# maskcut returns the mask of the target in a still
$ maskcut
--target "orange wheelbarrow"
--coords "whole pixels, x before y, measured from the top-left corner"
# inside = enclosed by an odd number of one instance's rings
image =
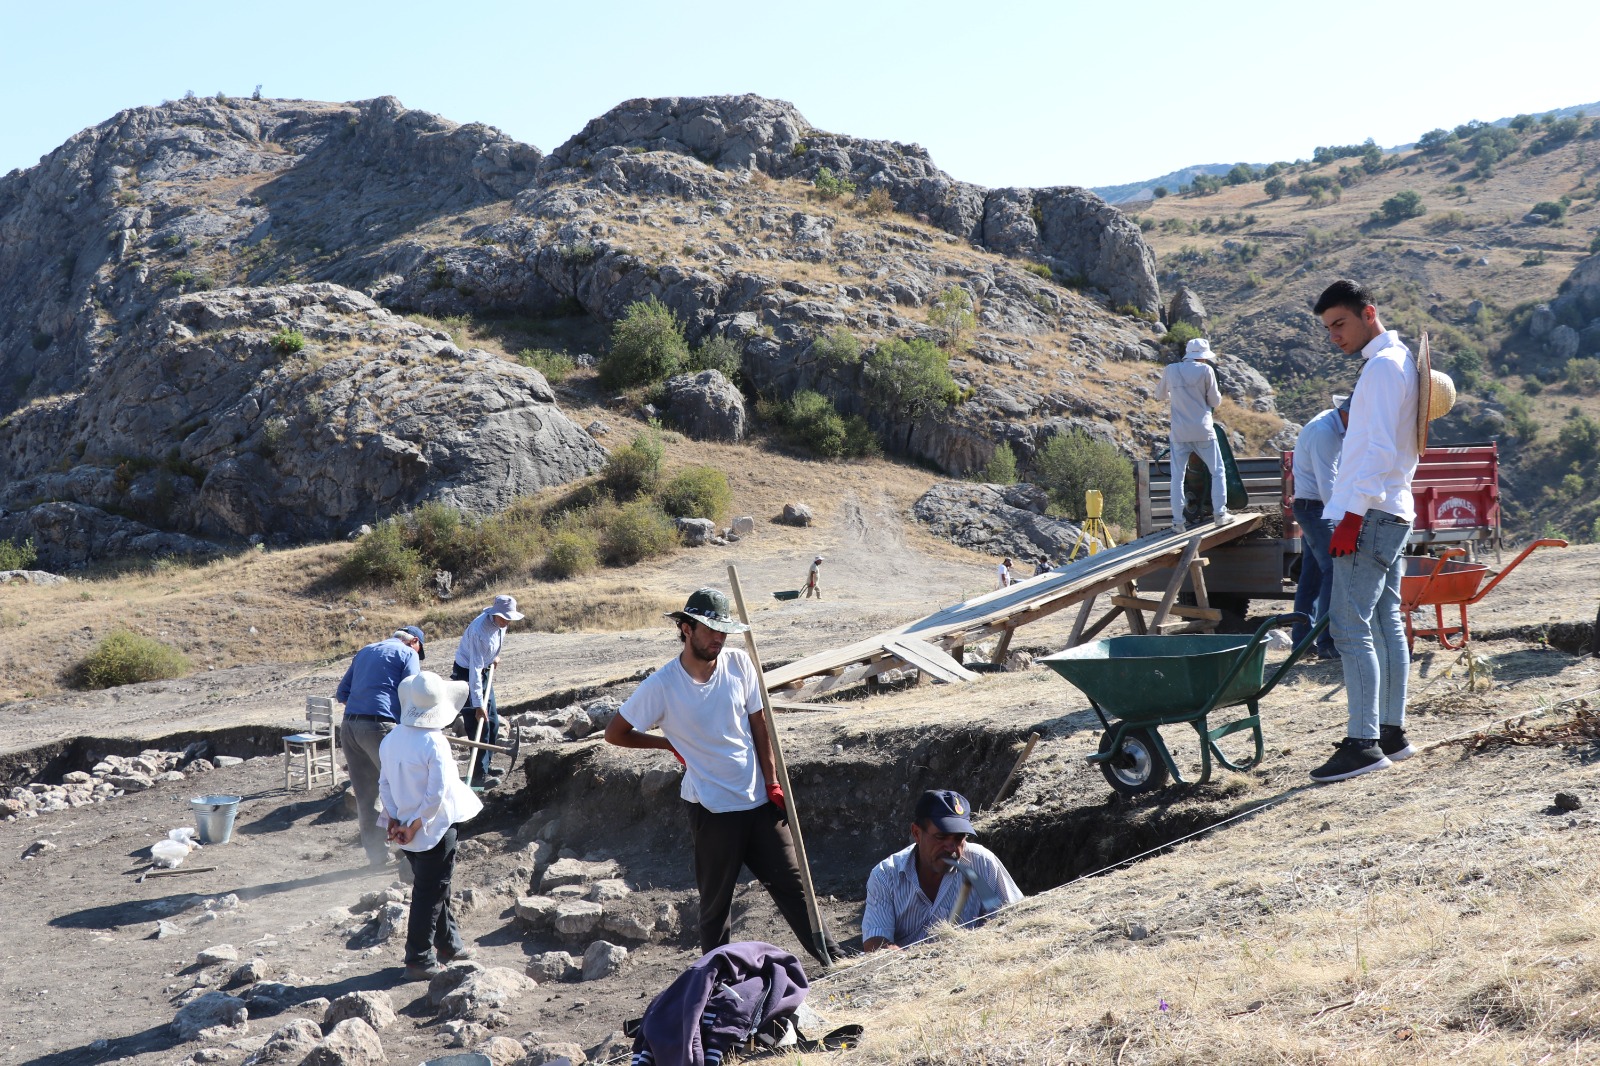
[[[1454,650],[1464,647],[1471,637],[1466,608],[1480,601],[1508,574],[1533,551],[1541,547],[1566,547],[1568,542],[1558,539],[1542,539],[1532,543],[1507,566],[1497,573],[1490,571],[1486,564],[1455,561],[1467,553],[1462,549],[1449,549],[1436,559],[1425,556],[1407,556],[1402,580],[1401,597],[1409,650],[1418,636],[1436,637],[1444,648]],[[1413,623],[1413,613],[1432,606],[1435,613],[1435,627],[1422,629]],[[1452,605],[1459,608],[1459,624],[1444,622],[1443,608]],[[1483,585],[1483,579],[1491,574],[1493,578]]]

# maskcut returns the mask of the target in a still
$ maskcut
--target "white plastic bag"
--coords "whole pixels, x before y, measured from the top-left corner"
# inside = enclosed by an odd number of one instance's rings
[[[189,855],[190,847],[186,842],[169,839],[162,839],[151,846],[151,853],[155,865],[162,868],[175,868]]]

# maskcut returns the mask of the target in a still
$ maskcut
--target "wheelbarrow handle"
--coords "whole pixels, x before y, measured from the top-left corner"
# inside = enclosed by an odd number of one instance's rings
[[[1265,640],[1268,632],[1276,625],[1301,621],[1309,621],[1303,613],[1290,613],[1268,618],[1260,625],[1249,643],[1241,649],[1231,669],[1198,715],[1198,719],[1203,721],[1249,660],[1258,646]],[[1275,684],[1282,672],[1281,667],[1279,673],[1274,675],[1271,683]],[[1269,685],[1260,695],[1264,695],[1273,686]]]

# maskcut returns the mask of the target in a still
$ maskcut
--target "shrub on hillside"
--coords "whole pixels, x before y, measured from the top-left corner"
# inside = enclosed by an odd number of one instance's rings
[[[361,585],[386,585],[419,588],[424,570],[423,558],[408,542],[401,522],[397,519],[389,519],[377,524],[372,531],[361,538],[339,568],[340,577],[347,583]]]
[[[1135,483],[1132,463],[1113,445],[1078,432],[1052,436],[1035,460],[1037,483],[1048,490],[1056,507],[1075,520],[1084,520],[1085,492],[1097,488],[1103,495],[1104,505],[1103,517],[1109,523],[1124,527],[1131,526],[1134,520],[1133,506]]]
[[[629,444],[610,453],[601,472],[601,484],[618,500],[626,501],[642,494],[653,492],[659,482],[664,448],[654,433],[640,432]]]
[[[813,353],[819,358],[835,366],[851,366],[860,362],[862,348],[859,340],[843,325],[836,327],[813,342]]]
[[[37,553],[33,539],[27,538],[20,545],[9,539],[0,539],[0,570],[19,570],[32,568],[37,561]]]
[[[1161,338],[1162,343],[1174,344],[1180,347],[1186,346],[1189,340],[1198,339],[1204,336],[1203,332],[1189,323],[1183,322],[1178,322],[1173,324]]]
[[[1263,186],[1264,193],[1270,198],[1275,200],[1283,196],[1289,187],[1282,177],[1274,176],[1266,181]]]
[[[891,213],[895,206],[889,191],[883,186],[879,185],[873,187],[866,197],[860,200],[862,212],[871,217],[879,217]]]
[[[593,531],[576,529],[564,529],[553,535],[546,550],[545,569],[558,578],[568,578],[588,573],[598,567],[599,557],[598,537]]]
[[[657,494],[657,503],[666,514],[679,518],[703,518],[721,522],[729,515],[732,505],[732,493],[725,474],[711,466],[691,466],[681,471],[668,481]]]
[[[791,443],[804,448],[823,458],[861,457],[876,454],[879,449],[878,441],[863,418],[858,416],[842,417],[828,398],[811,390],[802,390],[794,395],[788,402],[772,405],[768,414],[782,426],[782,435]]]
[[[1018,481],[1016,455],[1008,442],[1001,442],[996,448],[983,473],[983,479],[986,483],[997,484],[1014,484]]]
[[[930,342],[922,339],[906,340],[897,339],[880,343],[865,359],[864,380],[873,399],[897,419],[912,419],[947,408],[960,401],[961,393],[950,374],[947,354]]]
[[[628,565],[669,552],[678,542],[676,524],[652,500],[639,499],[625,505],[612,516],[602,532],[601,542],[603,554],[607,561],[615,565]]]
[[[1383,201],[1379,210],[1372,213],[1371,221],[1392,224],[1427,213],[1419,194],[1412,190],[1404,190]]]
[[[304,350],[306,339],[301,331],[284,328],[271,338],[271,344],[274,349],[283,354],[293,354]]]
[[[1558,221],[1566,215],[1567,209],[1567,204],[1560,201],[1544,201],[1535,204],[1532,208],[1530,213],[1542,216],[1549,221],[1553,222]]]
[[[731,382],[737,381],[742,365],[742,349],[738,341],[718,335],[707,339],[690,357],[688,369],[695,371],[716,370]]]
[[[950,352],[960,352],[965,349],[968,337],[975,325],[974,305],[971,292],[959,286],[952,286],[938,294],[928,312],[927,321],[940,336],[939,345]]]
[[[102,689],[140,682],[181,677],[192,671],[192,663],[178,649],[125,629],[118,629],[107,635],[75,669],[76,681],[83,688]]]
[[[1565,369],[1567,386],[1571,391],[1592,392],[1600,388],[1600,359],[1586,357],[1569,359]],[[0,550],[5,546],[0,541]],[[0,569],[4,569],[4,565],[0,563]]]
[[[689,361],[690,355],[681,324],[670,309],[653,296],[646,300],[629,305],[613,328],[611,349],[598,365],[602,383],[611,388],[624,388],[661,381],[679,372]]]
[[[813,181],[813,194],[819,199],[830,201],[853,194],[857,188],[854,183],[836,176],[829,167],[820,167]]]
[[[517,353],[516,359],[521,365],[537,370],[552,384],[559,383],[575,371],[576,365],[573,359],[564,353],[550,349],[525,348]]]

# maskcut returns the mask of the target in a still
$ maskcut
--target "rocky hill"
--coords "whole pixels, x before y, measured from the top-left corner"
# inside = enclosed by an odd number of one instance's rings
[[[350,104],[196,98],[123,112],[0,183],[0,539],[33,537],[49,565],[72,565],[125,546],[192,551],[195,537],[323,538],[435,497],[478,512],[595,469],[604,451],[563,415],[546,380],[497,350],[464,350],[425,316],[531,320],[581,312],[604,324],[649,296],[672,308],[694,344],[719,335],[738,343],[746,391],[779,398],[806,387],[867,418],[892,448],[960,475],[982,466],[1003,439],[1026,461],[1049,435],[1075,428],[1141,451],[1165,438],[1164,413],[1149,401],[1161,301],[1153,254],[1130,219],[1081,188],[987,190],[946,176],[920,147],[817,131],[788,103],[747,96],[633,100],[598,118],[548,156],[482,125],[459,125],[382,99]],[[905,420],[864,400],[860,366],[837,366],[812,351],[817,337],[842,327],[869,344],[931,334],[925,307],[950,286],[966,289],[977,309],[976,339],[949,363],[966,399],[946,415]],[[1270,427],[1278,425],[1266,381],[1241,369],[1231,390]],[[819,197],[818,176],[853,183],[856,196]]]

